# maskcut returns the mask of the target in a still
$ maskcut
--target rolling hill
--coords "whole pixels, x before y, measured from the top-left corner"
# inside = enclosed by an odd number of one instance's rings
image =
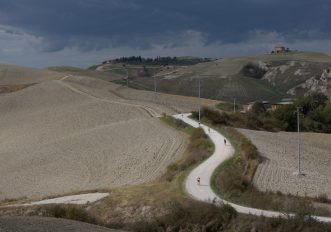
[[[219,100],[231,101],[235,98],[242,103],[259,100],[279,101],[283,98],[294,97],[301,94],[312,91],[320,91],[330,95],[331,93],[331,76],[324,71],[331,67],[331,56],[326,54],[311,52],[288,52],[290,53],[272,54],[266,54],[257,56],[220,59],[213,61],[200,63],[195,65],[183,66],[147,66],[127,65],[124,67],[119,64],[113,65],[114,64],[101,65],[96,70],[100,72],[106,72],[114,78],[109,80],[121,84],[126,84],[126,69],[128,70],[130,82],[130,86],[134,88],[154,91],[154,83],[156,82],[157,90],[161,92],[182,95],[193,96],[197,96],[198,92],[198,79],[201,79],[201,97]],[[259,76],[250,75],[243,70],[248,67],[253,73],[262,71],[263,75]]]
[[[157,117],[164,112],[173,113],[172,109],[164,105],[137,99],[133,100],[122,98],[115,90],[121,86],[93,78],[73,76],[58,79],[64,74],[58,74],[54,76],[36,77],[30,76],[29,82],[40,82],[18,91],[0,96],[0,136],[1,142],[0,147],[1,159],[0,166],[1,184],[0,200],[20,197],[37,198],[86,190],[107,188],[117,186],[137,184],[150,181],[162,175],[168,164],[172,162],[182,153],[186,146],[186,139],[180,133],[161,122]],[[19,83],[24,76],[17,75],[17,79],[13,79],[7,82],[12,84]],[[45,73],[53,73],[46,70]]]
[[[0,94],[3,94],[17,91],[32,85],[43,81],[59,79],[63,76],[63,74],[44,69],[31,68],[25,67],[21,67],[13,65],[0,64]]]

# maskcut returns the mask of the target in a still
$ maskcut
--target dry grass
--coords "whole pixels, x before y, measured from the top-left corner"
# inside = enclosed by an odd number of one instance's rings
[[[0,94],[5,94],[15,92],[23,89],[28,87],[32,85],[33,84],[27,84],[25,85],[0,85]]]

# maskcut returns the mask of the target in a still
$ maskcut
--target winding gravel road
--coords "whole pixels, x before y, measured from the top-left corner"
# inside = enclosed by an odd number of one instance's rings
[[[211,128],[209,133],[208,127],[202,124],[201,123],[201,127],[210,138],[215,145],[215,150],[213,154],[205,161],[194,169],[188,176],[185,184],[186,190],[193,198],[197,200],[211,203],[216,201],[216,204],[227,204],[232,206],[237,212],[245,214],[249,214],[258,216],[273,217],[284,217],[288,216],[284,213],[247,207],[235,204],[222,199],[216,195],[213,191],[210,186],[211,178],[214,171],[220,164],[229,158],[234,154],[234,149],[232,145],[228,142],[225,146],[223,142],[224,140],[226,138],[216,131]],[[189,118],[190,114],[180,114],[178,115],[174,115],[175,118],[179,119],[192,126],[198,129],[199,123]],[[331,223],[331,218],[329,217],[313,216],[313,218],[319,221],[324,222]],[[200,185],[197,184],[197,180],[198,176],[200,179]]]

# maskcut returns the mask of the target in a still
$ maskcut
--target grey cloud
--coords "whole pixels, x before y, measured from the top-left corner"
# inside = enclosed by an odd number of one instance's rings
[[[4,25],[7,29],[2,34],[13,40],[8,43],[0,38],[1,46],[9,52],[15,46],[21,50],[29,51],[26,55],[47,56],[57,62],[55,56],[72,52],[73,56],[80,54],[87,54],[95,60],[101,59],[92,54],[110,56],[130,53],[152,55],[189,55],[184,53],[207,56],[219,56],[245,54],[252,54],[264,51],[274,44],[279,43],[290,44],[310,50],[309,46],[317,50],[315,41],[329,41],[331,37],[331,4],[329,0],[236,0],[232,1],[224,0],[184,0],[178,1],[172,0],[166,1],[144,0],[51,0],[18,0],[12,1],[0,0],[0,25]],[[1,60],[9,59],[8,53],[0,55]],[[323,45],[326,50],[330,49],[327,42]],[[10,33],[14,37],[8,37]],[[80,62],[85,64],[86,60]]]

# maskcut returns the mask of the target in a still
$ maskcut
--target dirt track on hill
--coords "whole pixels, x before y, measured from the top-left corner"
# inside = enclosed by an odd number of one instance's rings
[[[301,133],[302,139],[302,156],[301,163],[302,171],[306,176],[300,177],[292,174],[297,171],[297,160],[296,151],[297,147],[296,138],[296,133],[281,132],[277,133],[240,129],[240,131],[254,143],[263,157],[263,162],[259,165],[254,178],[254,183],[260,190],[265,191],[282,192],[286,194],[290,193],[295,195],[316,197],[321,194],[326,194],[330,200],[331,196],[331,170],[330,166],[331,162],[331,134],[305,133]]]
[[[64,84],[59,81],[47,81],[30,87],[17,92],[0,97],[0,111],[2,116],[0,120],[0,155],[2,160],[0,164],[0,199],[25,197],[36,198],[79,191],[142,183],[150,181],[160,176],[165,170],[168,164],[174,161],[184,150],[186,146],[186,138],[175,130],[163,124],[156,118],[152,118],[149,112],[142,108],[107,91],[107,95],[97,87],[101,83],[95,83],[95,88],[90,88],[86,97],[65,85],[71,85],[69,81],[64,80]],[[72,87],[80,86],[82,90],[85,86],[78,81]],[[103,101],[98,98],[104,98],[108,101]],[[161,114],[163,112],[153,109]],[[103,86],[107,82],[102,82]]]

